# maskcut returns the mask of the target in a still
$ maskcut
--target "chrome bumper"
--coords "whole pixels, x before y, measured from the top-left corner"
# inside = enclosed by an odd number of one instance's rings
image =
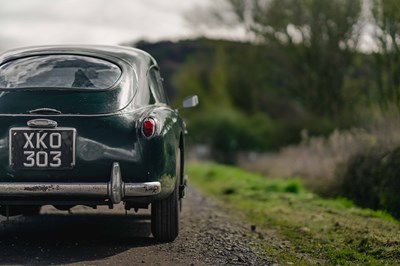
[[[160,182],[130,183],[123,183],[119,163],[114,163],[112,167],[110,182],[106,183],[10,183],[0,183],[0,196],[66,196],[108,198],[115,204],[120,203],[125,197],[142,196],[151,196],[159,194],[161,191],[161,186]]]

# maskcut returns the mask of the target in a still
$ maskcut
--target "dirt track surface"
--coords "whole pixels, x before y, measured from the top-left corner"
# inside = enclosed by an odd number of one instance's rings
[[[262,256],[256,247],[257,241],[248,224],[242,224],[236,217],[224,210],[217,204],[209,200],[191,188],[185,201],[181,219],[181,229],[179,237],[172,243],[158,243],[151,237],[149,215],[148,211],[136,214],[132,210],[126,215],[122,207],[112,210],[105,208],[94,210],[84,207],[75,207],[70,215],[65,211],[59,211],[47,206],[42,209],[41,215],[30,217],[13,217],[8,222],[1,215],[0,234],[0,265],[57,265],[61,264],[76,265],[269,265],[273,262]]]

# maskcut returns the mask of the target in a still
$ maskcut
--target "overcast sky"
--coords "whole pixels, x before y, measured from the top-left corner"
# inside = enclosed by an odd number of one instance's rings
[[[0,0],[0,51],[23,46],[50,44],[117,44],[134,40],[145,39],[152,41],[167,39],[177,40],[182,38],[193,37],[196,33],[184,20],[183,15],[194,8],[208,4],[210,0]]]

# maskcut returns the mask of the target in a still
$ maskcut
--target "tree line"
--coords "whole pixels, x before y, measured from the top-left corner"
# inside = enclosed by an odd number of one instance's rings
[[[174,98],[178,100],[189,94],[199,94],[201,103],[198,109],[184,111],[188,119],[188,126],[194,141],[207,144],[211,147],[215,158],[225,162],[234,162],[239,151],[248,150],[262,151],[278,149],[283,146],[301,141],[301,132],[313,135],[328,134],[334,129],[350,127],[356,124],[360,112],[367,116],[373,111],[400,107],[400,35],[400,2],[393,0],[223,0],[215,2],[209,7],[189,17],[197,25],[205,25],[209,28],[228,27],[240,27],[246,30],[248,38],[240,42],[201,39],[196,41],[200,48],[188,54],[171,75]],[[365,50],[365,39],[372,40]]]
[[[346,96],[352,88],[348,88],[345,83],[349,73],[356,67],[355,57],[360,53],[360,47],[367,46],[368,52],[374,55],[373,71],[376,76],[374,80],[375,84],[374,99],[382,107],[392,104],[399,105],[400,101],[399,57],[400,3],[395,0],[223,0],[224,5],[214,4],[197,16],[191,16],[190,21],[194,18],[197,25],[207,24],[211,27],[220,27],[226,25],[233,27],[242,26],[252,37],[251,42],[257,44],[266,46],[264,53],[274,54],[279,62],[276,71],[285,73],[287,77],[284,87],[293,97],[297,98],[303,107],[314,112],[333,118],[340,115],[346,108]],[[365,44],[365,38],[372,40],[369,44]]]

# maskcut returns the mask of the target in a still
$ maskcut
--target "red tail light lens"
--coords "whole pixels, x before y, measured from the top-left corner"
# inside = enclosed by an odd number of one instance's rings
[[[143,135],[148,138],[153,136],[155,132],[156,125],[155,121],[151,118],[148,118],[143,121],[142,128]]]

